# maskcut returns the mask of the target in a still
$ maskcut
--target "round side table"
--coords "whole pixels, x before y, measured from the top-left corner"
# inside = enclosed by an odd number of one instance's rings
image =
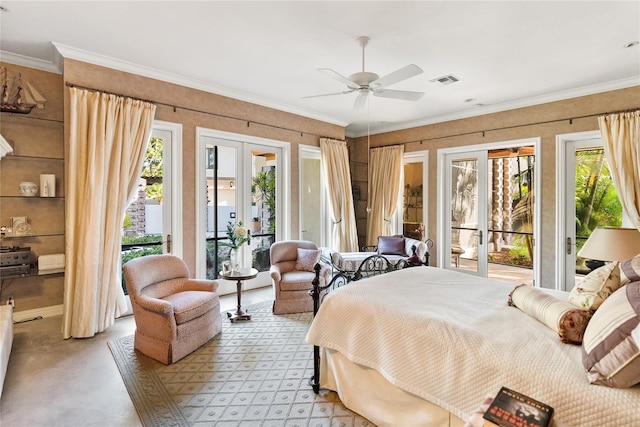
[[[255,278],[258,274],[258,270],[254,268],[242,268],[237,272],[233,272],[229,274],[221,274],[219,278],[226,280],[235,280],[237,283],[237,309],[235,313],[227,312],[227,315],[232,323],[238,320],[251,320],[251,315],[243,311],[241,305],[241,299],[242,285],[243,281]]]

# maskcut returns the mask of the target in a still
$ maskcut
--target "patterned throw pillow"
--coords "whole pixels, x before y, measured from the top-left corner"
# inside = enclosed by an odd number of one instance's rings
[[[563,343],[571,343],[580,344],[583,338],[584,332],[592,315],[591,311],[578,308],[568,302],[560,300],[538,288],[523,284],[516,287],[509,296],[509,305],[515,306],[520,310],[544,324],[552,330],[556,331]]]
[[[596,310],[604,301],[608,297],[621,286],[620,281],[620,274],[619,263],[616,261],[605,265],[593,271],[586,276],[571,290],[568,301],[575,306],[585,309]]]
[[[583,354],[583,363],[587,371],[587,375],[590,383],[619,388],[628,388],[640,383],[640,317],[640,280],[623,286],[606,299],[599,309],[595,312],[586,330],[582,346]]]
[[[640,281],[640,253],[634,257],[627,260],[620,262],[621,283],[621,287],[631,282]]]
[[[295,270],[302,271],[307,271],[314,272],[314,266],[319,262],[321,254],[321,250],[313,250],[307,249],[297,248],[297,259],[296,263]]]

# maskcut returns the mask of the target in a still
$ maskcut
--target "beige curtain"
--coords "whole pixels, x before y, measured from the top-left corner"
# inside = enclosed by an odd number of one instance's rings
[[[599,126],[602,134],[605,155],[611,171],[612,178],[623,208],[634,227],[640,230],[640,110],[637,111],[605,115],[598,117]]]
[[[109,94],[70,88],[69,139],[65,181],[66,185],[66,262],[64,292],[63,334],[65,339],[72,337],[90,337],[112,325],[114,321],[126,308],[121,283],[120,248],[121,244],[121,228],[127,206],[137,187],[143,158],[150,134],[156,107],[150,103]]]
[[[391,220],[397,209],[398,199],[400,193],[403,173],[403,165],[404,145],[398,145],[372,149],[371,154],[369,174],[369,196],[371,212],[369,214],[367,222],[367,245],[376,245],[378,236],[392,234]]]
[[[345,141],[321,138],[320,142],[322,166],[325,179],[328,184],[328,191],[331,207],[333,227],[333,238],[332,249],[342,252],[358,252],[358,246],[357,231],[353,201],[350,171],[349,167],[348,150]]]

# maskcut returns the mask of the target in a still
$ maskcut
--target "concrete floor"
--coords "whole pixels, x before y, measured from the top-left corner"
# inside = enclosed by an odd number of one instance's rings
[[[107,341],[134,333],[135,327],[133,316],[127,316],[116,320],[115,324],[106,331],[92,338],[62,340],[62,316],[55,316],[14,325],[14,339],[0,404],[0,427],[37,427],[142,426],[108,347]],[[273,299],[273,291],[271,287],[242,292],[242,306]],[[221,311],[234,310],[238,302],[236,294],[221,296]]]

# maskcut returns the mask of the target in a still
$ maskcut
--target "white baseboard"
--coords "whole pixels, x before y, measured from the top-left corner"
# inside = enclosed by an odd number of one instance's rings
[[[61,303],[60,305],[44,307],[28,310],[13,312],[13,321],[16,322],[33,319],[37,317],[51,317],[61,315],[63,314],[63,306]]]

